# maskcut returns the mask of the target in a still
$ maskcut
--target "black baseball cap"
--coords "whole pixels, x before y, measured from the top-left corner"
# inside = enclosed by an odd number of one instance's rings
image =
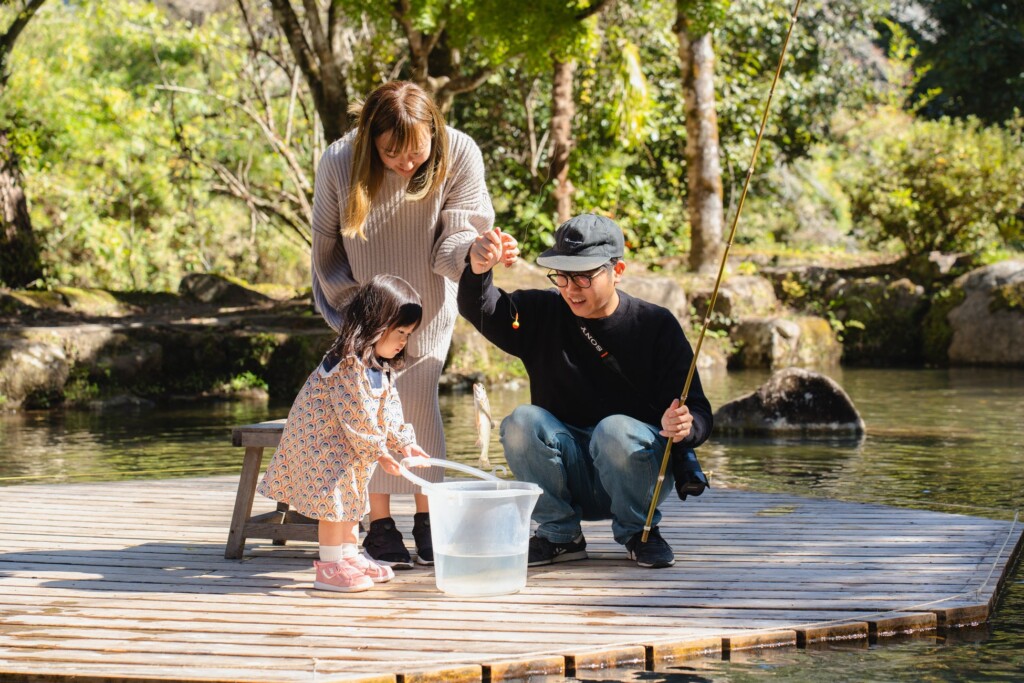
[[[555,231],[555,244],[537,258],[537,264],[550,269],[571,272],[578,272],[591,270],[606,263],[613,258],[621,258],[624,253],[624,240],[621,228],[609,218],[593,214],[581,214],[566,221]]]

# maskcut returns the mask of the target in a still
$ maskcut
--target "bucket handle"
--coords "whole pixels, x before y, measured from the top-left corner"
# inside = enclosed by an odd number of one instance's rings
[[[503,482],[504,480],[483,471],[464,464],[448,460],[416,457],[408,460],[415,460],[417,463],[422,462],[429,466],[444,467],[461,471],[485,480],[492,481]],[[400,472],[403,477],[416,484],[427,491],[437,485],[414,474],[406,467],[406,458],[399,462]]]

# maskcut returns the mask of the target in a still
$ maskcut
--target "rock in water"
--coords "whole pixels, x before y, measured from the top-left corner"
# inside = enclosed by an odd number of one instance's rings
[[[725,404],[714,414],[715,430],[723,434],[786,434],[801,433],[859,435],[865,432],[865,424],[845,391],[831,378],[815,372],[799,368],[786,368],[773,374],[767,382],[752,393]]]

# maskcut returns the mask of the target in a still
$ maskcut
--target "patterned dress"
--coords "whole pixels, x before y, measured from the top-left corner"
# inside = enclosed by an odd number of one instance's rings
[[[368,509],[367,485],[380,456],[388,451],[395,453],[415,441],[413,427],[404,421],[401,405],[391,369],[385,364],[380,388],[373,388],[364,363],[350,355],[328,371],[322,364],[310,375],[291,407],[281,441],[257,490],[262,495],[280,502],[286,502],[301,514],[317,520],[354,522],[361,519]]]

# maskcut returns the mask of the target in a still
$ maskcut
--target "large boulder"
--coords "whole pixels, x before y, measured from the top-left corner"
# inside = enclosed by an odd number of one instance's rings
[[[221,306],[242,307],[270,305],[277,301],[284,301],[297,295],[294,289],[281,286],[254,285],[237,278],[205,273],[191,273],[183,277],[179,285],[179,294],[183,297],[203,303],[217,304]]]
[[[952,334],[948,352],[949,361],[955,364],[1024,365],[1024,270],[1024,260],[1009,260],[983,267],[961,276],[953,286],[962,292],[962,302],[947,314]]]
[[[674,280],[668,277],[660,276],[635,276],[623,275],[618,288],[634,297],[662,306],[672,312],[682,325],[690,319],[689,303],[682,287]]]
[[[828,367],[838,363],[843,350],[827,320],[813,316],[750,318],[742,320],[733,328],[730,336],[737,349],[729,360],[729,366],[739,368],[775,368],[792,366],[815,367]]]
[[[733,320],[749,316],[764,316],[777,311],[779,303],[771,281],[763,277],[738,275],[728,277],[721,285],[715,304],[714,314]],[[692,300],[697,317],[702,319],[706,313],[714,289],[702,289],[694,292]]]
[[[864,434],[865,425],[848,395],[835,381],[826,376],[800,368],[786,368],[773,374],[766,383],[750,394],[724,404],[714,414],[715,431],[724,434],[786,434],[791,433],[857,435]]]
[[[34,396],[39,397],[40,402],[60,396],[69,375],[71,364],[61,344],[51,341],[5,337],[0,337],[0,408],[11,409],[17,408]]]
[[[90,363],[102,349],[109,347],[118,336],[109,326],[89,324],[31,328],[27,330],[14,330],[0,335],[0,400],[5,408],[32,407],[45,407],[63,401],[66,385],[75,367]]]
[[[870,277],[858,279],[840,278],[826,289],[825,300],[831,302],[833,313],[843,327],[843,363],[870,365],[916,364],[922,360],[923,347],[922,322],[928,309],[928,302],[923,287],[903,278],[892,280],[885,277]]]

